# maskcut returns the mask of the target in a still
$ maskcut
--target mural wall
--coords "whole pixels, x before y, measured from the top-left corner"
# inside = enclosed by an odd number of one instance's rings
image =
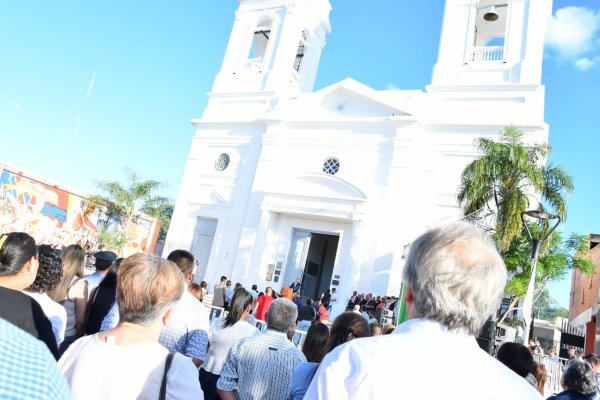
[[[108,219],[101,209],[89,210],[82,203],[84,197],[6,169],[0,166],[0,233],[6,233],[19,231],[28,233],[35,238],[37,244],[48,244],[59,248],[77,243],[90,252],[97,250],[97,239],[99,227]],[[137,223],[132,225],[128,233],[129,240],[123,250],[123,256],[138,252],[153,252],[158,234],[159,224],[155,218],[147,217],[138,218]]]

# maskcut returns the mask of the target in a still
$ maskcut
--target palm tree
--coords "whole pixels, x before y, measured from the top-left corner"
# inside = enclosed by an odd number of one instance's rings
[[[520,234],[522,229],[521,212],[529,208],[530,200],[535,194],[539,195],[538,207],[542,208],[547,205],[564,220],[566,216],[566,206],[565,195],[574,189],[572,178],[561,168],[544,162],[551,149],[549,144],[538,144],[528,145],[523,143],[523,133],[513,125],[502,129],[498,141],[486,138],[478,138],[475,144],[482,155],[470,163],[463,171],[457,199],[462,206],[464,214],[468,215],[485,207],[493,208],[497,211],[496,226],[496,240],[501,251],[506,251],[510,245]],[[489,206],[492,201],[493,207]]]
[[[154,194],[164,185],[160,182],[153,180],[143,180],[133,171],[126,169],[127,178],[125,185],[117,181],[102,181],[95,184],[104,194],[90,196],[87,200],[87,206],[92,209],[98,207],[102,207],[110,219],[117,227],[116,232],[109,232],[108,226],[105,226],[102,233],[106,238],[106,245],[120,251],[126,243],[130,225],[136,222],[142,211],[154,216],[170,204],[168,199]],[[100,240],[104,236],[100,235]]]

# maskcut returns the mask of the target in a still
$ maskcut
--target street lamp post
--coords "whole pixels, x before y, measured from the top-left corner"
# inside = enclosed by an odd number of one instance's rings
[[[532,318],[533,295],[534,291],[536,272],[536,267],[539,251],[543,242],[545,241],[561,222],[561,218],[557,215],[552,214],[537,210],[529,210],[521,213],[521,219],[531,241],[532,246],[531,261],[531,274],[523,304],[522,312],[523,311],[524,326],[522,340],[523,345],[527,345],[529,339],[529,335]],[[541,238],[533,238],[532,234],[527,225],[525,219],[526,216],[539,220],[556,220],[556,222],[552,228]]]

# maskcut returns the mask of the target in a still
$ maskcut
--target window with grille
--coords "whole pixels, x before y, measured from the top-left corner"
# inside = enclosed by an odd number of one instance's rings
[[[227,168],[230,162],[230,158],[228,154],[224,153],[223,153],[219,155],[215,161],[215,170],[219,172],[223,171]]]
[[[323,172],[332,175],[334,175],[338,172],[340,167],[340,163],[338,159],[334,158],[329,158],[327,159],[326,159],[323,165]]]
[[[265,18],[259,23],[255,29],[250,50],[249,57],[251,59],[260,60],[264,59],[270,38],[272,25],[273,21],[269,18]]]
[[[307,42],[307,38],[306,33],[307,32],[303,31],[299,42],[294,63],[294,68],[299,74],[303,59],[305,55],[305,50]]]

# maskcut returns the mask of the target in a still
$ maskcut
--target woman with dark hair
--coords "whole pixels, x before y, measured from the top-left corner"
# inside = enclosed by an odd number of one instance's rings
[[[326,289],[326,290],[321,297],[321,303],[325,309],[328,309],[331,299],[331,294],[330,289]]]
[[[25,289],[24,293],[35,299],[39,303],[52,325],[52,328],[57,344],[61,344],[64,339],[67,319],[66,312],[64,307],[50,298],[47,293],[53,291],[60,282],[62,275],[62,263],[59,255],[50,245],[40,245],[38,248],[38,259],[39,267],[35,280],[29,287]]]
[[[114,261],[106,275],[97,287],[92,290],[87,306],[87,313],[82,331],[86,335],[94,334],[99,332],[103,320],[115,302],[116,300],[117,272],[121,263],[124,258],[119,258]]]
[[[307,360],[307,364],[319,364],[326,354],[327,352],[327,345],[329,338],[329,328],[325,325],[320,323],[316,323],[309,327],[302,349],[302,350]]]
[[[205,399],[219,399],[216,390],[216,384],[218,380],[230,349],[241,339],[260,334],[259,330],[247,322],[246,318],[250,310],[253,300],[251,293],[243,288],[238,288],[234,293],[230,302],[228,316],[217,318],[212,322],[209,332],[209,348],[206,359],[200,370],[200,382],[204,393]]]
[[[338,346],[356,338],[366,337],[370,337],[370,328],[368,322],[360,315],[353,312],[345,312],[336,317],[331,327],[328,345],[328,353]]]
[[[314,324],[310,327],[304,344],[303,351],[309,362],[298,365],[294,370],[291,387],[288,400],[299,400],[303,399],[320,363],[326,354],[331,351],[336,347],[350,340],[357,338],[370,336],[370,328],[368,322],[360,315],[353,312],[344,312],[335,319],[330,330],[324,324],[318,323]],[[315,361],[310,362],[309,353],[313,358],[312,349],[304,350],[309,343],[309,339],[316,342],[323,340],[322,345],[322,353],[314,352]],[[322,327],[329,331],[329,335],[324,340],[323,335],[324,331],[319,327]],[[314,339],[310,338],[312,332]],[[314,348],[312,343],[309,347]]]
[[[37,251],[35,240],[26,233],[16,232],[0,235],[0,317],[27,332],[45,343],[52,354],[58,359],[58,348],[51,324],[38,302],[21,291],[30,286],[36,278],[38,267]]]
[[[573,362],[565,371],[561,379],[561,383],[564,391],[556,395],[549,397],[548,400],[590,400],[595,399],[598,391],[596,375],[591,364],[584,362]]]

